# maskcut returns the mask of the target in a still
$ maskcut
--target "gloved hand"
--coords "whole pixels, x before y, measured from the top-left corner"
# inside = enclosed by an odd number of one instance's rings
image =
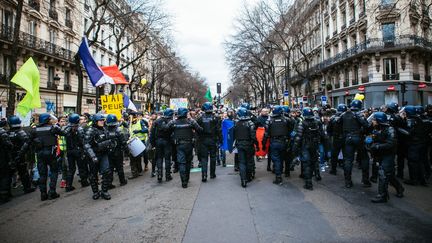
[[[373,142],[373,138],[371,136],[367,136],[365,140],[365,144],[368,145],[372,144]]]
[[[97,157],[92,157],[92,161],[94,164],[98,163],[98,161]]]
[[[295,137],[296,133],[297,132],[293,131],[290,133],[290,137],[293,138]]]
[[[136,134],[137,134],[141,132],[140,130],[134,130],[133,133]]]

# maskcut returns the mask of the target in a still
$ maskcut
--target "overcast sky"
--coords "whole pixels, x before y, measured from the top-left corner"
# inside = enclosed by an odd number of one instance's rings
[[[256,0],[165,0],[165,8],[172,17],[173,33],[175,40],[178,54],[185,59],[193,71],[198,71],[202,76],[206,78],[214,96],[216,93],[216,82],[222,82],[222,92],[230,85],[229,70],[225,62],[223,43],[233,32],[233,21],[240,13],[244,1],[253,2]]]

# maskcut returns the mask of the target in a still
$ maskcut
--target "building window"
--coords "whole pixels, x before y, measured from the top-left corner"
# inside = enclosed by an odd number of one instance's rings
[[[384,61],[384,71],[383,80],[397,80],[399,79],[397,71],[397,59],[395,58],[386,58],[382,61]]]
[[[345,26],[347,21],[346,18],[347,20],[346,11],[344,11],[341,13],[342,17],[342,26]]]
[[[105,46],[104,39],[105,38],[104,34],[104,30],[101,30],[101,43],[104,47]]]
[[[386,43],[390,42],[394,42],[395,38],[395,23],[387,23],[382,25],[382,29],[383,41]]]
[[[84,33],[83,34],[85,35],[88,29],[88,19],[84,19]]]
[[[2,23],[3,21],[3,26],[10,27],[12,27],[13,23],[13,16],[12,12],[7,10],[3,10],[3,16]]]
[[[55,0],[50,0],[50,10],[55,10],[56,4]]]
[[[53,87],[54,83],[54,68],[53,66],[49,66],[48,69],[48,80],[47,87],[49,88]]]
[[[358,68],[359,68],[358,66],[354,66],[353,71],[353,76],[354,74],[353,81],[353,85],[357,85],[359,82],[359,73]]]
[[[71,40],[69,38],[65,38],[65,48],[66,50],[70,50],[71,48]]]
[[[28,33],[33,36],[36,36],[36,22],[32,20],[30,20],[29,22],[28,29],[29,27],[29,31]]]
[[[102,65],[104,65],[104,56],[105,55],[101,54],[101,58],[100,63]]]
[[[108,65],[111,65],[112,61],[112,59],[110,57],[108,60]]]
[[[3,61],[2,70],[1,70],[3,74],[5,74],[7,77],[12,78],[10,77],[11,71],[11,66],[12,62],[11,61],[11,57],[6,55],[3,55]]]
[[[51,44],[55,44],[56,42],[56,34],[54,30],[52,29],[50,29],[49,32],[49,40]]]
[[[67,69],[64,73],[64,82],[65,86],[70,85],[70,73]]]

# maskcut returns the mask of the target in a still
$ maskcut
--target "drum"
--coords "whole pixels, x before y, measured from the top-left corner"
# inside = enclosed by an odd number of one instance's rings
[[[127,143],[127,145],[131,154],[133,157],[137,157],[139,155],[144,151],[146,147],[143,142],[139,139],[135,137],[133,138],[131,138]]]

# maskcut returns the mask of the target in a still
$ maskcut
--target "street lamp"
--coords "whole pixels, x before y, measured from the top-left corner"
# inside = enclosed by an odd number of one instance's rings
[[[55,95],[56,97],[56,115],[58,118],[58,87],[60,84],[60,77],[58,75],[57,73],[53,79],[56,91]]]

